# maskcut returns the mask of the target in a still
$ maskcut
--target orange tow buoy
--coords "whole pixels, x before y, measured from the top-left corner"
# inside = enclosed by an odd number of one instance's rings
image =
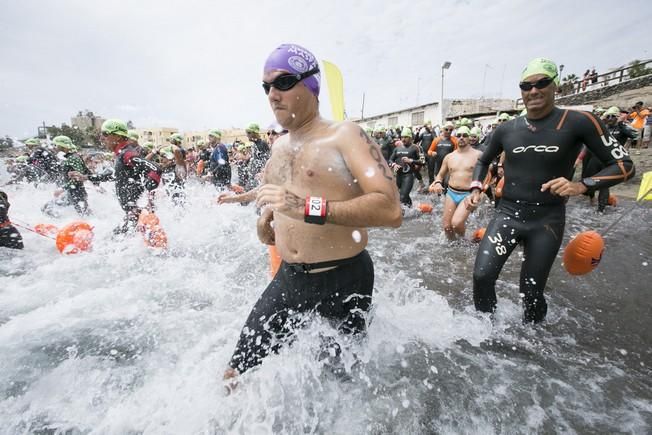
[[[604,249],[604,240],[596,231],[586,231],[580,233],[568,243],[564,251],[563,258],[563,264],[568,273],[575,275],[582,275],[592,271],[597,267],[601,260]]]
[[[53,236],[57,234],[59,230],[58,229],[55,225],[51,224],[45,224],[41,223],[36,225],[35,224],[34,229],[38,234],[46,236]]]
[[[486,228],[484,227],[480,227],[482,228],[478,228],[474,233],[472,239],[473,242],[480,242],[483,238],[486,231]]]
[[[197,176],[201,176],[203,173],[205,166],[205,161],[203,160],[199,160],[199,161],[196,168],[196,174]]]
[[[269,260],[270,266],[270,272],[271,278],[274,278],[281,264],[282,259],[277,250],[275,245],[268,245]]]
[[[616,195],[612,194],[610,194],[608,198],[608,205],[615,207],[618,203],[618,198]]]
[[[56,238],[56,246],[60,253],[65,254],[74,254],[85,251],[89,251],[92,247],[92,241],[94,236],[93,231],[93,227],[89,224],[83,221],[75,221],[65,226],[60,230],[58,232]]]
[[[431,213],[433,209],[433,207],[431,204],[427,203],[419,203],[417,207],[422,213]]]
[[[495,193],[495,197],[497,198],[501,198],[502,196],[504,186],[505,182],[505,177],[502,177],[498,182],[496,186]]]
[[[152,212],[143,209],[139,216],[137,228],[143,233],[143,240],[147,246],[154,248],[167,249],[167,235],[161,226],[159,218]]]

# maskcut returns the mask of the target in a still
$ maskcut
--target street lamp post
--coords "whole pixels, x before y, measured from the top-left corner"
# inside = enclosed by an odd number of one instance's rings
[[[440,111],[440,123],[443,128],[444,122],[444,111],[443,107],[444,103],[444,70],[449,69],[451,65],[451,61],[446,61],[442,64],[441,71],[441,88]]]

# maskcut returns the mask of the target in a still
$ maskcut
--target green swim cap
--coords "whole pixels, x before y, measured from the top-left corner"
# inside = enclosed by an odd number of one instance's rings
[[[160,155],[169,160],[175,159],[174,158],[174,153],[171,146],[167,146],[167,147],[162,148],[159,152]]]
[[[524,109],[521,111],[519,116],[526,116],[527,114],[527,109]]]
[[[464,126],[468,126],[473,124],[472,123],[470,119],[466,118],[462,118],[460,121],[460,125]]]
[[[175,134],[170,135],[168,139],[169,142],[173,143],[178,142],[179,144],[183,142],[183,137],[182,135],[178,133],[173,133]]]
[[[503,120],[507,121],[511,119],[510,115],[506,113],[501,113],[498,118],[499,120]]]
[[[602,116],[604,117],[612,115],[618,116],[620,113],[620,109],[616,106],[611,106],[604,112]]]
[[[138,141],[139,139],[139,134],[134,130],[128,130],[128,137],[134,140],[134,141]]]
[[[401,132],[401,137],[413,137],[413,135],[412,130],[408,127],[404,127]]]
[[[15,158],[15,161],[19,163],[26,163],[28,160],[28,156],[24,155],[22,155]]]
[[[29,138],[31,139],[27,139],[24,143],[25,145],[32,146],[32,145],[36,146],[40,145],[40,141],[38,139],[34,138]]]
[[[560,80],[557,65],[552,61],[548,59],[544,58],[535,58],[529,62],[525,68],[522,72],[521,77],[521,81],[523,81],[528,77],[533,75],[542,74],[550,78],[554,79],[554,83],[559,86]]]
[[[143,144],[142,147],[143,148],[149,151],[153,150],[154,146],[154,143],[150,142],[147,142]]]
[[[471,135],[471,130],[466,126],[461,126],[457,129],[456,134],[456,136],[460,136],[463,134]]]
[[[211,129],[208,134],[209,136],[213,136],[217,138],[221,138],[222,137],[222,133],[220,130],[216,129]]]
[[[127,124],[123,121],[118,119],[109,119],[103,122],[101,129],[101,132],[105,134],[111,134],[121,136],[127,138],[129,137]]]
[[[471,129],[469,134],[472,136],[475,136],[479,138],[481,137],[482,133],[481,129],[477,126],[472,128]]]
[[[260,133],[260,128],[258,124],[254,123],[250,123],[248,127],[245,129],[246,133]]]
[[[196,144],[199,148],[199,146],[204,146],[206,142],[202,139],[198,140]]]
[[[593,109],[593,113],[594,112],[598,114],[602,114],[607,110],[601,107],[597,107]]]
[[[68,136],[62,135],[58,136],[57,136],[53,139],[53,143],[58,147],[60,147],[68,151],[75,151],[76,149],[75,145],[73,144],[71,139]]]

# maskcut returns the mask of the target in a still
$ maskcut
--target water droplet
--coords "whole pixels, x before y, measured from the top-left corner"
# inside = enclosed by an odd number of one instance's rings
[[[334,170],[330,167],[328,167],[328,171],[331,172]]]
[[[648,262],[644,261],[643,263],[642,261],[642,266],[648,266]]]
[[[373,168],[369,167],[365,173],[366,176],[369,177],[373,177],[375,174],[375,170]]]
[[[292,118],[296,118],[296,115],[293,113],[291,114]]]
[[[397,345],[396,348],[396,352],[401,353],[402,353],[406,350],[405,349],[402,345]]]
[[[452,284],[453,282],[452,278],[447,278],[446,281],[448,284]]]
[[[407,409],[410,405],[410,401],[406,399],[402,401],[402,406]]]
[[[361,234],[358,230],[354,230],[352,233],[352,237],[353,239],[356,243],[360,243],[360,242],[362,238]]]
[[[438,374],[438,369],[434,366],[430,366],[430,369],[433,373]]]

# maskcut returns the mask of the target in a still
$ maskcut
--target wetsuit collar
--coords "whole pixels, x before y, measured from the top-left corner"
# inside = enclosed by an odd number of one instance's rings
[[[124,140],[126,141],[122,142],[115,148],[114,153],[116,156],[128,145],[129,141],[128,140]]]

